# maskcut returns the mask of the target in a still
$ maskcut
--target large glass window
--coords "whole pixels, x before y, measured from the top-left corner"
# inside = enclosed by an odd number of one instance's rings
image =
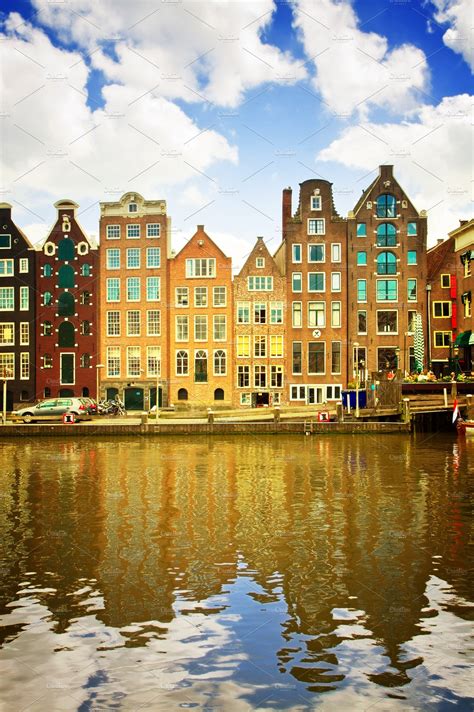
[[[357,313],[357,333],[360,334],[367,334],[367,311],[363,310],[359,310]]]
[[[136,239],[140,237],[140,224],[129,224],[125,227],[127,227],[127,238],[130,239]]]
[[[376,295],[377,301],[396,301],[398,292],[397,291],[397,280],[377,280],[377,288]]]
[[[126,265],[127,269],[140,269],[140,248],[128,248],[126,251]]]
[[[417,234],[417,223],[415,222],[408,222],[407,225],[407,235],[410,236],[416,236]]]
[[[396,229],[394,225],[389,223],[383,223],[377,226],[377,247],[392,247],[397,245],[397,238]]]
[[[283,388],[283,366],[275,365],[270,365],[270,384],[272,388]],[[275,404],[275,399],[274,402]]]
[[[387,311],[377,311],[377,333],[381,334],[388,333],[398,333],[398,312],[395,310],[391,310]]]
[[[415,250],[409,250],[407,253],[407,264],[410,265],[416,265],[417,263],[417,251]]]
[[[146,301],[160,301],[160,277],[152,277],[146,277]]]
[[[295,263],[301,263],[302,261],[302,255],[301,244],[296,243],[292,245],[292,262]]]
[[[188,287],[176,287],[175,293],[176,295],[176,307],[189,307],[189,291]]]
[[[273,277],[269,276],[248,276],[248,291],[273,291]]]
[[[237,357],[250,357],[250,335],[237,335]]]
[[[207,382],[208,378],[207,373],[207,353],[202,350],[198,350],[195,355],[195,361],[194,370],[195,368],[194,378],[195,382]]]
[[[264,302],[254,302],[253,306],[254,318],[254,324],[265,324],[267,321],[267,304]]]
[[[397,273],[397,260],[395,254],[391,252],[384,251],[378,254],[377,259],[377,274],[382,275],[391,275]]]
[[[395,218],[397,213],[396,212],[396,199],[394,195],[386,193],[378,196],[376,203],[376,211],[377,217],[386,218]]]
[[[106,320],[106,332],[107,336],[120,336],[120,311],[107,311]]]
[[[357,265],[360,266],[366,266],[367,264],[367,253],[364,249],[364,251],[358,251],[357,254]]]
[[[20,311],[27,311],[29,308],[29,287],[25,286],[21,286],[19,291],[20,293]]]
[[[266,388],[266,365],[254,365],[254,388]]]
[[[292,345],[292,373],[296,375],[302,374],[302,342],[296,341]]]
[[[365,279],[361,279],[357,280],[357,301],[360,302],[366,302],[367,300],[367,280]]]
[[[292,302],[292,323],[293,327],[298,328],[302,327],[302,302]]]
[[[0,259],[0,277],[11,276],[14,274],[14,263],[13,259]]]
[[[138,346],[127,346],[127,377],[140,377],[141,364],[140,347]]]
[[[270,324],[283,324],[283,302],[270,302]]]
[[[312,263],[313,262],[325,262],[325,245],[321,244],[309,244],[308,247],[308,262]]]
[[[208,317],[203,315],[194,316],[194,339],[197,341],[207,341],[208,322]]]
[[[226,341],[226,316],[219,314],[213,316],[213,337],[215,341]]]
[[[160,310],[147,310],[147,336],[159,336],[161,332],[161,314]]]
[[[0,311],[9,311],[14,310],[14,287],[0,287]],[[43,303],[46,304],[46,295],[50,295],[50,299],[49,304],[52,300],[52,296],[50,292],[45,292],[44,297]]]
[[[160,224],[158,223],[151,223],[146,225],[146,234],[147,238],[152,238],[161,236],[160,235]]]
[[[189,317],[186,315],[177,315],[176,318],[176,341],[189,341]]]
[[[246,365],[239,365],[237,371],[237,388],[248,388],[250,384],[250,366]]]
[[[14,353],[0,353],[0,373],[7,381],[14,378]]]
[[[189,371],[189,359],[188,352],[183,350],[176,351],[176,375],[188,375]]]
[[[191,259],[186,259],[186,277],[215,277],[216,273],[216,262],[215,258],[207,258]]]
[[[326,307],[325,302],[321,301],[308,302],[308,327],[312,328],[325,326],[325,309]]]
[[[417,278],[407,279],[408,302],[409,301],[417,301]]]
[[[283,358],[283,335],[270,335],[270,357],[275,358]]]
[[[308,374],[323,374],[325,371],[325,344],[322,342],[308,342]]]
[[[225,286],[217,286],[213,288],[213,307],[221,307],[226,306],[226,294],[227,294]]]
[[[315,219],[309,218],[307,224],[307,229],[308,235],[325,235],[325,219]]]
[[[127,336],[140,336],[141,326],[141,315],[139,310],[131,310],[127,312]]]
[[[331,326],[335,328],[341,327],[341,301],[332,301],[331,304]]]
[[[267,348],[266,350],[267,341],[266,336],[262,335],[255,335],[254,338],[254,356],[259,358],[266,357],[267,353],[266,354]]]
[[[207,307],[208,303],[208,292],[207,287],[196,287],[194,290],[194,307]]]
[[[214,353],[214,375],[226,375],[226,352],[223,350],[215,350]]]
[[[250,302],[237,302],[237,324],[250,324]]]
[[[120,278],[106,278],[106,302],[116,302],[120,301]]]
[[[356,233],[357,237],[367,237],[366,224],[365,222],[359,222],[358,224],[357,222]]]
[[[302,273],[300,272],[293,272],[292,275],[292,291],[295,292],[301,292],[302,290]]]
[[[341,342],[331,342],[331,374],[341,374]]]
[[[0,346],[9,346],[14,345],[14,322],[8,323],[0,323]]]
[[[107,225],[106,230],[106,239],[119,239],[121,230],[120,225]]]
[[[324,292],[325,288],[325,272],[308,272],[308,291],[313,292]]]
[[[119,269],[120,267],[120,249],[116,248],[111,248],[106,250],[106,270]]]
[[[157,377],[161,375],[161,346],[152,345],[147,347],[147,375],[150,377]]]
[[[126,279],[126,286],[127,302],[136,302],[140,301],[140,277],[131,277]]]

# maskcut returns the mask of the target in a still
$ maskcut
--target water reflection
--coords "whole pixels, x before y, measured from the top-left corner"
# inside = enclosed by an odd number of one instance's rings
[[[469,508],[472,489],[467,457],[474,455],[474,443],[424,435],[412,440],[404,436],[368,437],[141,439],[77,442],[0,443],[0,535],[2,543],[0,598],[0,664],[6,666],[0,689],[8,710],[37,709],[169,709],[191,706],[237,710],[356,706],[362,694],[366,706],[389,699],[391,709],[425,700],[470,706],[466,654],[469,637],[467,624],[472,598],[468,573]]]

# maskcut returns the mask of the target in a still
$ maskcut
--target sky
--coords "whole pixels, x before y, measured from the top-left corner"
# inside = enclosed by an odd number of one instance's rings
[[[236,272],[260,234],[274,253],[281,239],[281,191],[291,185],[295,211],[298,199],[298,184],[313,177],[332,181],[336,210],[345,217],[384,162],[393,164],[395,175],[418,209],[428,210],[429,246],[472,215],[472,143],[473,0],[207,0],[4,0],[0,7],[0,117],[1,137],[0,200],[13,204],[13,219],[35,243],[44,239],[55,218],[54,202],[67,197],[79,203],[78,218],[87,233],[98,236],[99,201],[115,201],[126,191],[137,191],[147,199],[165,199],[172,222],[172,246],[177,252],[201,225],[233,261]]]

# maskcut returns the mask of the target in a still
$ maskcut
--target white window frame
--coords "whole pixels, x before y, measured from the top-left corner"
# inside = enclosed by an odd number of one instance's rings
[[[121,225],[117,224],[110,224],[106,226],[106,239],[109,240],[120,239],[121,237]],[[112,235],[112,228],[118,230],[115,230],[119,233],[116,235]]]
[[[130,224],[126,224],[126,239],[140,239],[141,235],[140,224],[138,223],[134,223]],[[133,227],[133,230],[138,229],[138,234],[136,235],[131,235],[132,229]]]
[[[147,223],[146,226],[146,237],[152,239],[156,239],[161,237],[161,224],[159,223]],[[158,227],[157,234],[150,234],[151,231],[156,229]]]
[[[324,293],[326,290],[326,276],[325,272],[316,271],[312,271],[307,273],[307,289],[308,293],[312,294],[319,293]],[[310,289],[310,278],[312,274],[316,275],[319,274],[323,276],[323,285],[322,289]]]
[[[15,322],[0,322],[0,334],[5,334],[3,333],[11,334],[10,340],[0,340],[0,347],[15,346]]]
[[[224,285],[220,286],[213,286],[213,307],[219,308],[227,306],[227,287]],[[220,294],[223,294],[223,301],[218,304],[219,300],[216,300],[216,294],[219,294],[220,292],[217,290],[223,290]]]
[[[319,235],[326,235],[325,228],[325,218],[307,218],[307,234],[312,236]],[[313,231],[310,227],[312,222],[316,222],[316,229]],[[322,223],[322,230],[318,229],[320,223]]]
[[[292,246],[292,263],[294,264],[298,264],[302,263],[302,244],[300,243],[293,243]],[[295,255],[295,248],[298,248],[299,254],[299,260]]]
[[[110,248],[106,249],[106,270],[113,270],[120,269],[121,259],[121,252],[120,248]],[[111,267],[110,264],[109,260],[112,261],[111,258],[111,253],[114,253],[114,257],[118,255],[118,262],[117,266]]]
[[[226,341],[227,339],[227,319],[225,314],[213,314],[213,340],[217,342]],[[218,320],[223,320],[224,332],[224,336],[217,338],[216,335],[216,323],[218,323]]]
[[[321,211],[322,209],[322,199],[321,195],[312,195],[310,198],[310,210],[313,211]]]
[[[398,335],[399,331],[399,318],[398,309],[376,309],[376,324],[375,322],[376,330],[376,334],[384,336],[388,335],[389,336]],[[378,321],[380,313],[387,313],[387,312],[396,314],[396,331],[380,331]]]
[[[147,336],[161,336],[161,310],[157,309],[152,309],[150,310],[146,310],[146,322]],[[156,331],[151,329],[150,326],[152,323],[157,325],[158,327]],[[158,315],[157,319],[151,319],[151,314],[155,315],[156,314]]]
[[[186,314],[180,314],[175,316],[175,339],[177,343],[185,343],[189,341],[189,316]],[[186,333],[183,337],[183,330]]]
[[[321,243],[310,243],[307,247],[307,258],[308,264],[321,264],[326,262],[326,253],[325,244]],[[321,248],[322,250],[323,258],[320,260],[315,260],[311,259],[311,254],[312,248]]]
[[[342,291],[342,273],[340,272],[331,272],[331,292],[333,292],[338,293]],[[335,283],[336,280],[336,285]]]
[[[342,244],[340,243],[331,243],[331,262],[334,263],[340,263],[342,260]]]

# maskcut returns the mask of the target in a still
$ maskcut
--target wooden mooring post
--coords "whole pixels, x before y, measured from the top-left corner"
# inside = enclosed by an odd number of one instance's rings
[[[403,398],[402,403],[402,422],[406,423],[410,423],[411,414],[410,411],[410,399],[408,398]]]
[[[474,409],[473,396],[470,394],[466,395],[467,418],[469,420],[474,420]]]

